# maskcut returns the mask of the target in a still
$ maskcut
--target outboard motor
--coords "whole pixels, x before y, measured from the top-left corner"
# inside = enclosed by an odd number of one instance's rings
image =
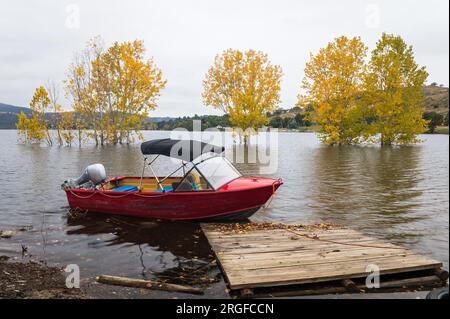
[[[76,179],[68,179],[60,186],[64,189],[71,188],[96,189],[96,186],[106,180],[106,170],[102,164],[92,164],[87,167],[82,175]]]

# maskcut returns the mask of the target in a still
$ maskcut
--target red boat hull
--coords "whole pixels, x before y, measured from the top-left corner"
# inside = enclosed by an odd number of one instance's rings
[[[98,190],[66,189],[69,206],[92,212],[148,218],[171,220],[228,220],[248,218],[266,203],[282,184],[282,180],[277,180],[265,178],[254,178],[242,177],[233,181],[216,191],[176,192],[159,193],[155,192],[119,192]]]

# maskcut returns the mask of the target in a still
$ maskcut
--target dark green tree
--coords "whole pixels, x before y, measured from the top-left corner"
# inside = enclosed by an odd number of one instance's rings
[[[428,133],[434,133],[437,126],[442,125],[444,121],[444,116],[441,114],[434,112],[424,112],[423,115],[423,119],[429,121],[428,126]]]

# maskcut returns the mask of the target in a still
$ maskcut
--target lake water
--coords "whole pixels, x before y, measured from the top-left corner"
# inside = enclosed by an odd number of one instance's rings
[[[66,196],[59,186],[65,178],[79,176],[87,165],[98,162],[105,165],[108,175],[140,175],[142,164],[139,144],[101,147],[86,145],[82,147],[52,147],[18,144],[14,130],[2,130],[0,136],[0,229],[16,229],[26,226],[27,230],[10,239],[0,239],[0,253],[20,257],[21,245],[26,246],[32,258],[56,265],[79,264],[81,271],[82,287],[96,296],[160,298],[183,297],[187,295],[125,288],[96,284],[93,278],[101,274],[120,275],[138,278],[166,279],[182,283],[190,283],[200,278],[205,285],[205,297],[226,297],[225,285],[218,269],[210,264],[214,259],[208,244],[195,223],[174,223],[97,215],[69,219]],[[267,221],[305,223],[331,222],[346,226],[389,241],[400,244],[444,262],[448,270],[449,256],[449,135],[426,135],[422,144],[405,147],[354,146],[348,147],[329,147],[321,145],[313,133],[280,133],[278,137],[278,170],[267,176],[284,178],[285,182],[267,208],[252,217],[252,221]],[[242,174],[259,175],[259,164],[236,163]],[[147,139],[167,137],[169,132],[143,132]]]

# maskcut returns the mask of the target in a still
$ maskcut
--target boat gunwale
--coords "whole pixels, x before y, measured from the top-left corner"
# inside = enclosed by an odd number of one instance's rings
[[[218,189],[191,191],[152,192],[142,192],[138,191],[126,192],[110,190],[92,190],[84,189],[70,188],[64,189],[65,192],[90,193],[88,194],[96,193],[100,194],[102,193],[122,195],[126,194],[133,195],[141,194],[146,195],[156,195],[165,196],[170,194],[173,195],[192,195],[197,194],[202,195],[214,193],[223,193],[240,192],[258,189],[263,188],[271,187],[279,181],[281,187],[283,183],[278,180],[262,177],[245,177],[241,176],[232,180]],[[227,190],[222,190],[222,188],[237,180],[242,178],[249,179],[258,179],[273,180],[273,183],[269,185],[257,185],[243,189]],[[120,176],[121,178],[136,179],[140,179],[140,177],[126,177]],[[157,179],[154,177],[147,177],[150,179]],[[106,183],[112,180],[110,179],[104,183]],[[113,181],[115,180],[113,176],[112,181]]]

